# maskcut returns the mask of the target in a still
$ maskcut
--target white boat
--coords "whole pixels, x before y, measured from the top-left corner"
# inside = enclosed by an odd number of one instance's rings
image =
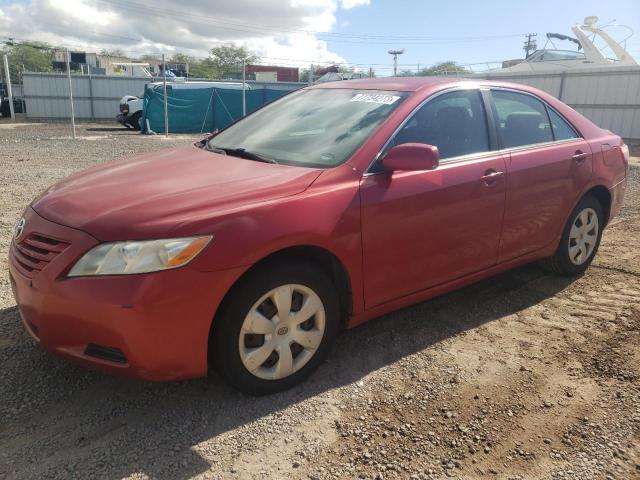
[[[590,16],[585,18],[583,24],[572,27],[575,38],[557,34],[547,34],[547,43],[553,44],[553,38],[573,41],[579,48],[575,51],[571,50],[549,49],[545,48],[534,52],[521,62],[509,67],[496,70],[502,72],[532,72],[600,67],[623,66],[638,66],[637,62],[626,50],[623,45],[634,32],[629,27],[622,25],[614,25],[630,30],[631,34],[620,41],[616,41],[603,29],[610,25],[597,27],[598,17]],[[600,49],[596,44],[598,37],[605,44]],[[613,54],[616,58],[610,58],[604,53]]]

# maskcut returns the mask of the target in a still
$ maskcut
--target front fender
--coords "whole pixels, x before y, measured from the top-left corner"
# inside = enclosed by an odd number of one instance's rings
[[[201,271],[218,271],[242,267],[246,270],[259,261],[283,249],[302,246],[312,246],[328,251],[341,261],[351,281],[355,312],[362,310],[362,250],[360,220],[359,174],[354,173],[336,181],[335,175],[323,175],[306,191],[297,195],[278,199],[242,210],[229,212],[208,221],[215,236],[214,241],[190,265]]]

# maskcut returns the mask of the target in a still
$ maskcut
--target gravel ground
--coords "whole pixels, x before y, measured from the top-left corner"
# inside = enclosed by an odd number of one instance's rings
[[[523,267],[459,291],[381,318],[341,335],[328,362],[306,383],[285,393],[263,398],[248,398],[228,388],[213,374],[207,379],[167,384],[144,384],[113,378],[67,364],[40,351],[23,330],[10,292],[5,263],[0,263],[0,478],[176,478],[305,478],[316,479],[363,478],[640,479],[640,248],[640,166],[633,164],[625,210],[607,229],[596,262],[581,279],[567,280],[547,274],[534,265]],[[61,125],[29,125],[12,128],[0,123],[0,258],[6,258],[13,224],[26,204],[52,182],[82,168],[119,157],[193,141],[197,137],[146,137],[105,125],[81,126],[81,140],[70,142],[68,128]]]

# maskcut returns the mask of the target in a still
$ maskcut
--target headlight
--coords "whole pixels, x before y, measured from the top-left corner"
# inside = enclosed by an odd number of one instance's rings
[[[98,245],[85,254],[72,268],[68,274],[69,277],[102,275],[116,275],[146,273],[176,268],[185,265],[198,255],[208,244],[214,236],[200,236],[196,237],[144,241],[130,241],[106,243]]]

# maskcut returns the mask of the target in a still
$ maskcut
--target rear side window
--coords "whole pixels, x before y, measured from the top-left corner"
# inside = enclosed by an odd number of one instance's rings
[[[489,142],[486,118],[479,90],[459,90],[440,95],[424,104],[409,120],[396,135],[389,146],[393,146],[408,143],[423,143],[437,146],[439,150],[441,159],[445,159],[489,150]]]
[[[551,108],[547,108],[551,122],[552,127],[554,135],[556,141],[576,138],[580,138],[579,137],[573,128],[557,113]]]
[[[554,139],[545,106],[541,101],[529,95],[509,91],[493,90],[492,95],[498,119],[498,132],[503,149],[547,142],[552,142]]]

